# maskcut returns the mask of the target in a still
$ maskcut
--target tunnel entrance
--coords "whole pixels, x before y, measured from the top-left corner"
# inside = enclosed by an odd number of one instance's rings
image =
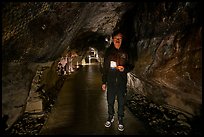
[[[85,64],[83,60],[81,61],[83,62],[82,65],[88,65],[100,63],[101,58],[100,60],[101,57],[100,57],[97,49],[93,47],[89,47],[89,49],[86,54],[84,60],[85,60]]]

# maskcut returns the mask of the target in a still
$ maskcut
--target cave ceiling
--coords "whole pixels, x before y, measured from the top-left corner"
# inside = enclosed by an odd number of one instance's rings
[[[82,51],[85,45],[86,47],[88,42],[95,43],[99,38],[99,42],[107,36],[111,35],[112,32],[120,21],[122,16],[126,11],[134,6],[134,4],[126,2],[3,2],[2,5],[2,26],[3,30],[2,35],[2,45],[3,57],[4,61],[25,61],[42,62],[55,59],[59,57],[65,50],[69,50],[72,48],[76,48]]]

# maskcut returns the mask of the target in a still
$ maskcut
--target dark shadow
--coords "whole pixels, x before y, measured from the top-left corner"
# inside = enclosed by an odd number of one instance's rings
[[[8,127],[7,122],[9,118],[9,116],[7,115],[3,115],[2,120],[2,126],[1,130],[3,131],[1,131],[3,135],[6,135],[6,132]]]

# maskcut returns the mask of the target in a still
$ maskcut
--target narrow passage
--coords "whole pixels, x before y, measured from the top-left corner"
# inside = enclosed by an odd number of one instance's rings
[[[145,135],[150,134],[145,129],[144,124],[135,117],[133,115],[128,109],[129,108],[125,107],[125,113],[124,122],[125,130],[122,132],[118,131],[117,126],[118,126],[117,115],[116,113],[115,120],[113,124],[110,128],[105,128],[104,124],[107,118],[107,111],[106,92],[101,91],[101,79],[100,66],[96,64],[94,65],[86,65],[82,67],[79,71],[75,72],[68,77],[59,93],[58,97],[46,123],[45,124],[40,133],[42,135],[102,135]],[[117,100],[115,108],[117,112]]]

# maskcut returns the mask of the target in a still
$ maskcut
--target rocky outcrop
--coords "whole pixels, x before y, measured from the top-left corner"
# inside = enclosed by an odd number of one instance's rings
[[[142,4],[133,10],[138,11],[144,10],[133,15],[134,19],[134,23],[133,24],[134,28],[132,40],[129,48],[132,49],[132,54],[136,59],[134,61],[135,68],[132,72],[133,74],[129,76],[129,85],[137,91],[137,92],[147,96],[159,104],[170,105],[194,115],[200,115],[202,103],[202,56],[202,30],[199,3],[180,2],[176,3],[170,2],[166,2],[162,3],[156,3],[152,5],[147,3]]]

